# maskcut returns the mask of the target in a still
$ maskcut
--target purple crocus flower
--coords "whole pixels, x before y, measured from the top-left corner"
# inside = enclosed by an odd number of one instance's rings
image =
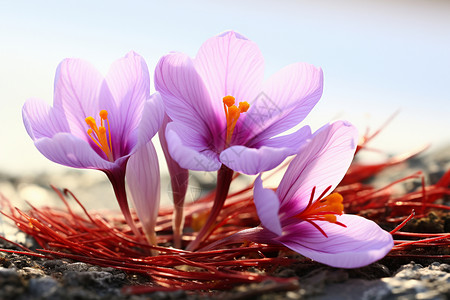
[[[23,118],[26,129],[38,150],[49,159],[60,164],[76,168],[97,169],[103,171],[111,181],[119,204],[127,222],[133,230],[135,234],[139,234],[132,220],[127,201],[125,189],[125,178],[127,162],[133,154],[148,143],[158,130],[164,117],[164,108],[159,93],[149,94],[149,76],[147,66],[143,58],[134,52],[130,52],[124,57],[116,61],[104,78],[91,64],[79,59],[65,59],[58,66],[55,78],[53,107],[39,99],[28,99],[23,108]],[[154,158],[142,159],[141,165],[144,169],[155,162]],[[152,179],[159,182],[159,173]],[[135,167],[129,172],[140,172]]]
[[[254,174],[274,168],[288,156],[297,153],[300,146],[311,134],[308,126],[288,135],[273,138],[300,123],[316,104],[322,95],[323,79],[322,70],[306,63],[295,63],[284,68],[264,82],[264,59],[256,44],[238,33],[229,31],[209,39],[202,45],[194,59],[182,53],[171,53],[161,58],[155,70],[155,87],[161,94],[166,106],[166,112],[173,121],[167,125],[166,136],[170,153],[183,169],[211,171],[219,170],[223,164],[231,170],[247,174]]]
[[[357,143],[357,131],[350,123],[340,121],[324,126],[315,133],[312,139],[307,142],[290,164],[276,191],[262,187],[261,175],[255,180],[254,201],[262,226],[236,234],[242,238],[247,238],[254,241],[272,243],[279,243],[305,256],[330,266],[346,268],[354,268],[367,265],[385,256],[393,246],[392,235],[382,229],[375,223],[362,217],[343,213],[342,196],[336,193],[330,194],[344,176],[353,158]]]

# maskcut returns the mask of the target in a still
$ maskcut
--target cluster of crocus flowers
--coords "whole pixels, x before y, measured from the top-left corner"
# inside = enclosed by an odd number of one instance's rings
[[[24,123],[37,148],[50,160],[71,167],[97,169],[106,173],[112,184],[122,211],[134,234],[141,235],[134,223],[128,205],[125,184],[126,178],[145,236],[152,245],[157,243],[154,229],[159,206],[160,185],[158,160],[151,138],[159,131],[161,145],[169,168],[175,208],[173,221],[174,245],[182,248],[183,206],[190,170],[218,171],[214,204],[208,218],[194,240],[187,246],[187,250],[198,250],[210,232],[227,196],[234,172],[255,175],[275,168],[289,156],[295,155],[276,191],[263,188],[260,174],[255,181],[254,200],[261,226],[240,232],[209,247],[247,240],[264,243],[281,244],[308,257],[333,266],[354,267],[368,264],[384,256],[393,246],[392,237],[374,223],[363,218],[344,214],[341,195],[332,192],[348,169],[356,148],[357,130],[349,123],[340,121],[324,126],[312,135],[309,126],[305,126],[290,134],[279,135],[302,122],[322,96],[323,76],[321,69],[305,63],[297,63],[287,66],[264,81],[264,60],[256,44],[236,32],[230,31],[209,39],[202,45],[195,58],[179,53],[170,53],[160,59],[155,71],[155,94],[150,95],[148,70],[145,63],[139,55],[132,53],[114,63],[105,79],[92,67],[82,60],[68,59],[61,63],[56,74],[54,103],[53,107],[34,99],[27,101],[23,109]]]

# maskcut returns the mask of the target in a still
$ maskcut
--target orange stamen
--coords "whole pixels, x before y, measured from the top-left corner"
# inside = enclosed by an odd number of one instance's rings
[[[87,131],[87,133],[91,139],[105,154],[112,163],[114,160],[112,152],[112,145],[110,127],[109,121],[107,118],[108,114],[106,110],[101,110],[99,114],[101,119],[100,126],[101,127],[97,127],[96,120],[92,117],[87,117],[85,120],[87,124],[90,128]],[[106,132],[105,124],[105,120],[108,127],[108,135]],[[109,135],[109,140],[108,138]]]
[[[326,221],[334,223],[336,222],[336,215],[342,215],[344,207],[342,203],[344,198],[338,193],[333,193],[328,196],[322,199],[320,199],[309,205],[300,213],[294,216],[297,218],[302,219]]]
[[[239,108],[241,112],[247,112],[250,106],[248,102],[239,102]]]
[[[331,186],[314,202],[312,201],[314,196],[315,188],[313,188],[311,196],[310,201],[305,209],[293,217],[305,221],[306,221],[318,228],[318,225],[313,221],[325,221],[336,224],[341,226],[346,227],[345,225],[337,221],[337,215],[342,215],[344,210],[343,201],[343,197],[338,193],[333,193],[322,199],[324,193],[331,188]],[[327,237],[323,230],[319,231]]]
[[[101,110],[99,114],[101,118],[102,126],[104,126],[103,121],[103,120],[107,120],[106,121],[108,128],[109,143],[109,147],[112,153],[112,147],[111,136],[109,120],[107,118],[108,114],[106,110]]]
[[[223,103],[227,106],[229,107],[235,104],[235,98],[232,96],[225,96],[223,99]]]
[[[230,144],[232,136],[237,122],[239,118],[241,113],[247,112],[250,106],[247,102],[239,102],[239,108],[235,104],[235,98],[230,95],[223,97],[223,101],[225,114],[227,123],[226,140],[226,147]]]

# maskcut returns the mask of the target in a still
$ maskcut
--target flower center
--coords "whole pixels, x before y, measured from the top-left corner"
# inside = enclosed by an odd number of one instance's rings
[[[336,215],[342,215],[344,210],[343,201],[343,197],[338,193],[333,193],[324,198],[322,198],[325,193],[332,187],[330,185],[322,194],[317,201],[313,202],[314,195],[315,191],[315,187],[313,188],[310,200],[307,206],[304,210],[293,217],[310,223],[314,226],[326,237],[328,236],[325,233],[314,221],[327,221],[341,226],[346,227],[345,225],[337,221]]]
[[[112,145],[111,138],[110,125],[107,116],[108,114],[106,110],[101,110],[99,114],[100,115],[101,123],[98,128],[96,122],[93,117],[87,117],[85,120],[87,124],[90,128],[87,131],[87,133],[92,140],[105,154],[108,157],[109,161],[114,162],[112,151]],[[106,129],[105,124],[107,124],[108,130],[108,134],[106,133]],[[109,135],[109,140],[108,138]]]
[[[250,106],[248,102],[239,102],[239,106],[235,106],[235,97],[227,95],[223,99],[224,109],[226,117],[227,124],[226,137],[226,146],[229,145],[238,119],[241,113],[247,112]]]

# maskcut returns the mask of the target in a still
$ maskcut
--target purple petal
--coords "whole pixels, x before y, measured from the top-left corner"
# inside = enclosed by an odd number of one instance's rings
[[[182,168],[172,157],[169,152],[166,136],[166,130],[168,123],[172,121],[165,113],[163,121],[158,133],[160,144],[164,154],[168,169],[171,183],[173,203],[174,207],[172,220],[173,238],[174,247],[179,248],[181,247],[181,243],[185,218],[184,217],[184,205],[186,193],[189,181],[189,170]]]
[[[132,51],[126,55],[126,56],[115,61],[107,74],[105,80],[117,106],[120,106],[128,111],[130,117],[134,116],[138,116],[139,112],[135,112],[137,106],[141,106],[144,101],[150,96],[150,81],[148,68],[144,59],[138,54]]]
[[[293,149],[293,154],[298,153],[299,149],[307,140],[307,139],[311,138],[311,130],[309,126],[304,126],[294,133],[276,137],[261,141],[256,145],[253,146],[257,148],[263,146],[278,148],[282,148],[284,147]]]
[[[31,138],[34,140],[44,137],[52,137],[56,134],[62,132],[71,132],[63,111],[59,108],[52,108],[44,101],[37,99],[28,99],[24,105],[22,111],[23,120],[27,131]]]
[[[113,149],[113,153],[120,153],[120,156],[124,155],[130,147],[126,137],[130,136],[133,131],[135,131],[139,124],[145,101],[149,99],[150,91],[149,93],[150,80],[147,66],[143,58],[134,52],[130,52],[124,57],[115,61],[112,65],[106,77],[101,91],[99,103],[99,109],[104,109],[108,111],[108,117],[111,128],[111,135],[114,137],[119,137],[114,144]]]
[[[338,121],[329,125],[326,125],[314,133],[312,140],[306,143],[300,150],[298,154],[290,164],[277,190],[277,194],[281,202],[281,211],[286,213],[286,218],[299,212],[304,209],[309,201],[313,187],[316,187],[315,195],[315,199],[329,186],[331,186],[330,192],[334,189],[344,176],[353,158],[357,143],[358,134],[356,128],[348,122],[342,121]]]
[[[55,77],[54,98],[54,107],[63,110],[71,128],[72,133],[80,137],[86,134],[87,127],[84,119],[89,116],[97,116],[99,112],[98,103],[98,98],[100,89],[103,79],[102,75],[89,63],[79,59],[65,59],[58,66]]]
[[[165,114],[164,109],[164,105],[161,98],[160,94],[157,92],[150,96],[150,99],[145,102],[139,126],[138,141],[140,145],[145,144],[151,140],[153,136],[157,133],[162,124]]]
[[[188,56],[178,53],[171,53],[161,58],[155,70],[155,84],[156,90],[160,92],[166,107],[166,112],[173,121],[181,124],[205,139],[209,141],[212,147],[222,146],[223,142],[222,133],[226,125],[226,123],[223,107],[212,103],[210,96],[204,84],[202,79],[195,69],[192,61]]]
[[[218,155],[207,148],[201,148],[197,145],[205,145],[204,141],[196,140],[199,136],[191,134],[188,128],[174,122],[172,122],[167,125],[166,132],[166,137],[169,149],[169,152],[173,159],[183,168],[191,170],[204,171],[215,171],[219,169],[222,163],[218,159]]]
[[[260,93],[264,75],[264,59],[257,45],[241,35],[232,31],[230,31],[209,39],[200,48],[195,58],[194,63],[196,69],[203,79],[210,93],[213,104],[219,111],[223,110],[222,97],[229,95],[234,96],[238,102],[243,101],[251,102]]]
[[[309,113],[321,97],[323,88],[323,73],[321,69],[305,63],[296,63],[286,67],[271,76],[264,86],[263,92],[258,97],[250,106],[243,124],[244,127],[250,128],[255,136],[251,143],[253,144],[263,139],[269,138],[285,131],[300,123]]]
[[[151,141],[137,150],[128,160],[126,171],[126,179],[138,217],[143,227],[144,232],[151,244],[156,243],[155,230],[156,221],[158,214],[160,199],[160,174],[157,153]]]
[[[173,159],[169,152],[168,146],[166,138],[166,129],[167,125],[172,121],[167,115],[164,116],[163,122],[159,130],[158,134],[160,142],[165,158],[168,168],[169,173],[171,180],[172,189],[174,200],[174,202],[179,201],[183,201],[186,193],[188,183],[189,173],[188,169],[181,168],[179,164]]]
[[[306,222],[298,223],[283,230],[288,233],[277,240],[289,248],[305,256],[317,261],[334,267],[347,268],[356,268],[368,265],[384,257],[393,248],[393,239],[391,234],[383,230],[374,222],[358,216],[344,214],[338,217],[338,221],[346,225],[346,228],[329,222],[316,222],[324,231],[328,237],[325,237],[320,231],[310,224]]]
[[[290,148],[276,148],[264,146],[260,148],[250,148],[243,146],[231,146],[220,153],[220,161],[234,171],[250,175],[254,175],[274,168],[280,164],[286,157],[295,153],[295,150]]]
[[[116,168],[119,162],[112,163],[104,159],[97,154],[86,141],[83,140],[68,133],[57,133],[51,138],[42,138],[35,141],[35,145],[40,152],[51,161],[67,166],[77,168],[83,168],[105,170]]]
[[[279,236],[282,234],[282,230],[278,214],[280,204],[278,198],[273,190],[263,188],[262,184],[261,175],[259,175],[255,181],[254,186],[254,203],[256,207],[258,216],[263,226],[267,229],[271,231]]]

